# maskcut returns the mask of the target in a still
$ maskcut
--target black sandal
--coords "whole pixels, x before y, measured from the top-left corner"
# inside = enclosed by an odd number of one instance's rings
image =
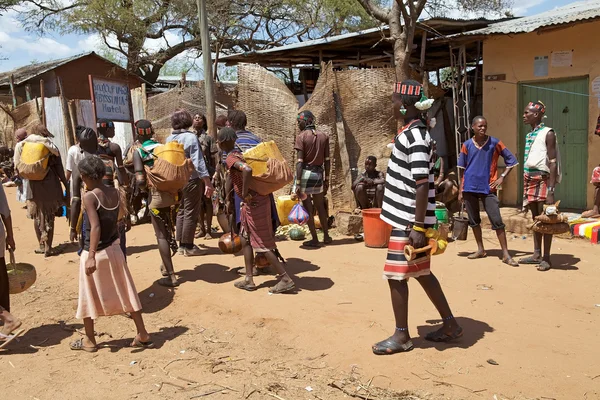
[[[311,241],[307,241],[303,242],[302,246],[304,247],[311,248],[318,248],[322,247],[320,243],[317,241],[309,240]]]
[[[178,282],[173,282],[169,277],[165,277],[160,279],[156,282],[160,285],[166,287],[174,288],[179,286],[181,284]]]
[[[532,256],[528,256],[530,257],[526,257],[519,260],[519,264],[532,265],[538,265],[543,261],[540,259],[536,259]]]
[[[463,329],[460,327],[451,334],[448,334],[443,331],[444,328],[441,328],[433,332],[428,333],[425,337],[425,340],[441,343],[447,343],[451,341],[459,338],[463,336]]]
[[[387,339],[377,343],[371,347],[374,354],[379,355],[390,355],[403,352],[407,352],[413,349],[413,344],[411,340],[409,340],[405,343],[401,344],[395,341],[391,337]]]

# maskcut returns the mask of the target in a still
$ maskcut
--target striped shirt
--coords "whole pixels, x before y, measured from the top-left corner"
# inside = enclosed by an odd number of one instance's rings
[[[524,160],[527,161],[532,146],[540,131],[545,127],[544,123],[539,124],[534,130],[526,135],[526,138],[524,154]],[[525,162],[524,169],[524,173],[538,172],[538,170],[536,169],[527,168],[526,164]]]
[[[236,149],[243,153],[244,152],[255,147],[259,144],[262,143],[262,139],[261,139],[250,131],[239,131],[241,132],[236,132],[237,138],[235,143]],[[227,152],[222,152],[221,160],[224,165],[227,157]]]
[[[423,179],[428,179],[429,183],[428,203],[425,220],[425,227],[432,227],[436,223],[435,210],[436,206],[433,170],[431,138],[424,124],[419,120],[409,125],[396,136],[387,170],[384,197],[381,216],[382,220],[396,228],[405,229],[413,225],[415,221],[416,201],[416,182]]]

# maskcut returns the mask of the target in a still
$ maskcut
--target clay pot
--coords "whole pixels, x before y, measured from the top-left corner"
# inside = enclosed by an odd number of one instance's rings
[[[238,253],[242,248],[242,244],[241,239],[237,234],[226,233],[221,236],[218,243],[220,249],[223,253],[228,254],[233,254]]]
[[[255,256],[254,261],[255,259],[255,265],[260,268],[266,267],[270,265],[264,253],[256,253]]]

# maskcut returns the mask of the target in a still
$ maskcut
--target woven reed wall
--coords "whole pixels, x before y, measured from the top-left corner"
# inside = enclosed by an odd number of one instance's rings
[[[179,108],[187,109],[193,115],[197,113],[205,114],[206,110],[205,92],[203,80],[198,85],[181,88],[175,88],[167,92],[148,98],[147,102],[148,112],[147,118],[151,121],[155,129],[158,140],[162,142],[172,131],[170,118],[172,113]],[[216,110],[217,115],[227,113],[227,108],[232,107],[235,101],[235,85],[217,83],[215,89],[216,101],[224,107],[217,105]]]
[[[238,88],[236,108],[245,112],[248,120],[247,128],[265,141],[274,140],[285,159],[292,165],[295,159],[294,144],[297,123],[298,103],[295,97],[283,82],[272,73],[257,65],[251,64],[239,64],[238,69]]]

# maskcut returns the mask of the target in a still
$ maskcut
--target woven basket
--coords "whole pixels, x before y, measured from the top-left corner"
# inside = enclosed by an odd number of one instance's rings
[[[546,234],[557,235],[569,232],[570,228],[569,224],[564,222],[556,223],[545,223],[537,221],[532,227],[534,231],[539,233]]]
[[[10,263],[8,267],[9,294],[18,294],[25,291],[35,283],[36,279],[36,269],[32,264],[24,263],[16,263],[15,260],[14,253],[11,249],[10,254]]]

